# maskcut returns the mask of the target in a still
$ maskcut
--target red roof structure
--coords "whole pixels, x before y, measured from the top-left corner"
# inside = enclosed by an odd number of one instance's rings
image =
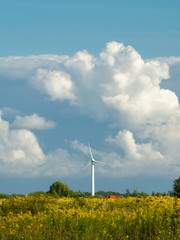
[[[123,195],[110,195],[106,196],[106,199],[110,199],[109,198],[113,199],[124,198]]]

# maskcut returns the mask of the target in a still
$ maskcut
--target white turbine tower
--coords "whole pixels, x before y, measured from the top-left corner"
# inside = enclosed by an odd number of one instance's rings
[[[94,196],[95,194],[95,184],[94,169],[94,163],[100,163],[101,165],[101,162],[95,160],[92,153],[90,146],[90,145],[88,142],[91,159],[91,162],[87,165],[91,164],[91,195]]]

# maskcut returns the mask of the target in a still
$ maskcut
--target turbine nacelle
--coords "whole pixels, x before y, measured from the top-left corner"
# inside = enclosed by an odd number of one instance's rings
[[[91,162],[95,162],[98,163],[103,164],[103,163],[94,159],[90,146],[89,142],[88,141],[89,150],[91,158]]]

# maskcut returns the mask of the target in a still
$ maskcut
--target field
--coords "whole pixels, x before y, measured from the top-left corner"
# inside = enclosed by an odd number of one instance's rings
[[[44,195],[38,197],[27,195],[23,197],[12,196],[8,199],[0,199],[0,239],[17,240],[23,239],[30,240],[30,239],[37,240],[51,240],[60,239],[64,240],[69,239],[83,240],[108,239],[116,240],[121,239],[137,239],[141,240],[150,239],[169,239],[176,240],[180,239],[180,199],[169,197],[156,197],[134,198],[130,197],[122,199],[114,199],[80,198],[55,198]]]

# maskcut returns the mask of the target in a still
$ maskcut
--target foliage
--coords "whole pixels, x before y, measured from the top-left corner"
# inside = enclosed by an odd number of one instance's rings
[[[43,195],[47,196],[46,195],[48,194],[42,191],[36,191],[38,192],[34,192],[29,194],[30,196],[39,197]]]
[[[70,191],[67,185],[62,183],[63,182],[57,181],[53,183],[50,187],[50,189],[48,193],[49,193],[57,197],[67,197],[68,195],[72,195],[73,193],[74,192]]]
[[[125,195],[126,197],[130,197],[131,195],[130,190],[128,189],[126,189],[126,194]]]
[[[126,193],[125,194],[117,192],[111,191],[100,191],[96,192],[96,196],[99,196],[100,198],[100,196],[105,198],[106,196],[111,195],[123,195],[125,197],[131,197],[129,196],[134,197],[143,197],[148,196],[148,194],[144,192],[139,192],[137,188],[135,189],[133,189],[135,190],[131,193],[129,189],[126,189]],[[87,195],[89,194],[90,196],[90,193],[84,193]]]
[[[21,197],[18,196],[7,199],[0,199],[0,239],[7,240],[23,239],[27,240],[32,239],[41,239],[64,240],[73,239],[77,240],[81,239],[84,240],[101,239],[110,240],[127,239],[131,240],[154,239],[161,239],[166,240],[171,239],[176,240],[180,239],[180,199],[171,197],[155,197],[151,196],[138,198],[139,197],[130,197],[122,199],[104,199],[77,197],[78,198],[54,198],[47,195],[43,194],[38,196],[28,195]]]
[[[180,176],[179,178],[174,180],[173,191],[174,189],[175,196],[176,196],[180,197]]]
[[[98,196],[101,196],[105,198],[106,196],[111,195],[123,195],[121,193],[112,191],[100,191],[96,192],[97,197]]]
[[[6,194],[0,193],[0,199],[6,198],[10,198],[10,195]]]

